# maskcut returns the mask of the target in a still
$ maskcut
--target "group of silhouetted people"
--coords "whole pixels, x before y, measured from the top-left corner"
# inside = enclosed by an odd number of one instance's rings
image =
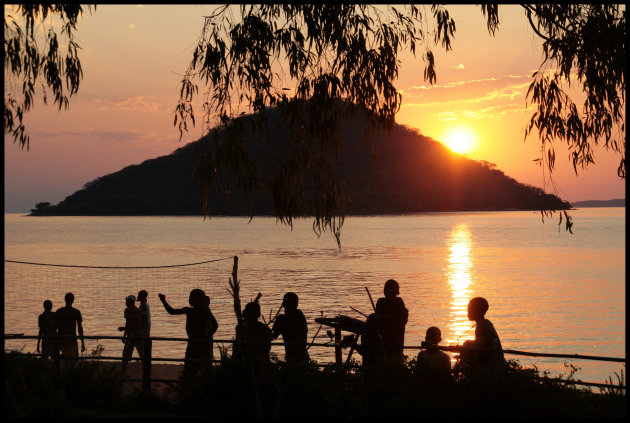
[[[135,348],[140,358],[148,354],[152,346],[150,336],[151,320],[150,307],[147,301],[148,293],[146,290],[141,290],[138,294],[137,300],[134,295],[130,295],[125,298],[126,307],[124,311],[125,325],[117,329],[123,333],[122,341],[125,345],[123,349],[123,355],[122,368],[124,372]],[[140,302],[139,308],[135,306],[136,301]]]
[[[287,363],[305,363],[309,361],[307,336],[308,328],[306,318],[298,307],[299,297],[292,291],[283,296],[282,307],[285,313],[276,316],[271,327],[260,321],[261,309],[257,301],[247,303],[235,329],[236,334],[233,349],[233,358],[253,362],[269,362],[272,340],[282,336],[285,347],[285,359]],[[404,302],[399,296],[399,284],[391,278],[384,284],[384,296],[378,299],[373,313],[366,317],[365,327],[360,336],[360,342],[353,336],[344,338],[342,345],[347,346],[350,342],[362,356],[364,369],[372,369],[385,361],[402,363],[405,359],[403,354],[405,330],[409,314]],[[184,377],[195,375],[208,361],[213,359],[213,337],[219,326],[210,308],[210,299],[202,289],[193,289],[189,296],[189,306],[176,309],[170,306],[164,294],[157,294],[166,311],[172,315],[186,314],[186,331],[188,339],[185,358]],[[51,300],[44,301],[44,312],[38,317],[39,332],[37,348],[45,358],[60,355],[64,358],[78,357],[77,328],[83,352],[85,350],[81,312],[73,307],[74,295],[68,292],[65,297],[66,305],[53,313]],[[477,297],[470,300],[468,307],[468,319],[476,322],[475,339],[463,343],[460,359],[471,363],[485,365],[505,362],[499,337],[492,323],[484,317],[490,305],[483,297]],[[126,307],[124,311],[125,325],[118,328],[123,334],[123,357],[122,368],[124,372],[135,348],[140,358],[151,352],[151,312],[147,300],[148,292],[142,289],[137,296],[130,295],[125,298]],[[450,356],[438,348],[438,344],[442,340],[440,328],[433,326],[427,329],[423,348],[417,356],[417,370],[429,372],[449,372],[451,368]]]
[[[74,299],[74,295],[68,292],[65,296],[65,306],[60,308],[55,312],[52,311],[53,303],[49,300],[44,301],[44,312],[38,317],[38,325],[39,329],[37,345],[37,351],[40,352],[40,343],[41,345],[41,355],[49,357],[55,357],[61,354],[65,358],[72,358],[78,356],[77,328],[79,337],[81,341],[81,352],[85,351],[85,347],[81,312],[72,306]]]
[[[367,316],[364,333],[360,336],[361,342],[357,344],[354,336],[345,337],[343,345],[348,346],[354,344],[355,348],[363,357],[363,368],[369,371],[385,361],[402,363],[404,359],[403,353],[405,328],[409,314],[403,300],[399,296],[399,285],[395,280],[391,279],[384,284],[384,296],[377,301],[374,313]],[[468,319],[475,322],[475,339],[466,341],[462,346],[460,354],[460,359],[470,365],[478,368],[504,364],[505,361],[499,336],[491,321],[484,317],[489,307],[487,300],[481,297],[475,297],[468,303]],[[448,373],[451,369],[451,360],[448,354],[439,349],[438,345],[441,341],[441,331],[438,327],[432,326],[427,329],[425,339],[422,343],[423,348],[417,356],[417,370],[424,374]]]

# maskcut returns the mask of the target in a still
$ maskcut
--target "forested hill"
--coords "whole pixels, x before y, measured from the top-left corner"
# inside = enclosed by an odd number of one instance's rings
[[[360,125],[350,125],[346,123],[340,127],[343,141],[335,167],[337,176],[345,181],[349,198],[347,214],[392,214],[441,211],[569,209],[571,205],[537,187],[521,184],[498,169],[491,163],[474,161],[453,153],[440,143],[401,125],[396,125],[390,135],[376,134],[374,142],[378,160],[374,162],[369,144]],[[31,212],[35,215],[202,215],[203,194],[192,175],[201,158],[205,140],[200,140],[183,146],[169,155],[147,160],[141,164],[129,166],[117,172],[97,178],[56,205],[40,202]],[[232,182],[227,196],[216,190],[209,193],[208,202],[211,215],[249,215],[244,196]],[[254,215],[274,215],[272,193],[254,196],[252,200]],[[261,147],[258,140],[258,151],[267,155],[269,149],[282,149],[272,142]],[[283,137],[278,133],[269,136]]]

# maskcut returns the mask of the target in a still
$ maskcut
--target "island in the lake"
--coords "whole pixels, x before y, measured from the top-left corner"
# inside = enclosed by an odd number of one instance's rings
[[[346,210],[347,215],[370,214],[398,214],[427,212],[510,210],[565,210],[571,208],[571,204],[540,188],[518,182],[497,168],[493,163],[473,160],[453,152],[442,144],[405,126],[395,125],[391,133],[379,132],[374,135],[373,142],[377,160],[373,159],[370,141],[365,138],[362,125],[343,122],[340,127],[342,143],[334,162],[335,177],[344,182],[349,199]],[[45,202],[38,203],[30,214],[38,216],[63,215],[88,215],[117,216],[144,215],[203,215],[203,192],[193,174],[207,148],[207,137],[183,146],[169,155],[154,158],[95,179],[56,205]],[[208,206],[211,215],[242,216],[250,215],[246,197],[239,189],[234,178],[226,182],[227,190],[208,190]],[[288,138],[282,129],[268,132],[266,142],[248,141],[247,146],[259,164],[263,178],[271,171],[268,157],[274,154],[282,154]],[[271,189],[249,196],[254,215],[275,216]]]

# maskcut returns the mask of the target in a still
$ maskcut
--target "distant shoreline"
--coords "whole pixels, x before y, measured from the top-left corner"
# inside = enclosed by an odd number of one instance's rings
[[[34,214],[30,212],[22,213],[4,213],[7,214],[23,214],[30,217],[110,217],[205,217],[213,218],[218,217],[232,217],[239,218],[262,217],[275,218],[275,214],[255,214],[252,216],[240,214],[213,214],[209,216],[201,214]],[[466,213],[508,212],[523,211],[539,212],[539,209],[522,209],[510,208],[508,209],[490,209],[458,210],[426,211],[391,213],[346,213],[344,217],[374,217],[397,216],[403,216],[431,214]],[[310,219],[316,217],[308,214],[308,216],[302,216],[299,218]],[[556,210],[557,211],[567,210],[567,212],[576,208],[572,207],[571,208]]]
[[[124,215],[104,214],[100,215],[94,214],[34,214],[30,211],[15,211],[13,212],[6,212],[3,214],[17,214],[32,217],[69,217],[73,216],[80,217],[204,217],[204,214],[128,214]],[[540,210],[528,209],[507,209],[499,210],[485,209],[483,210],[478,209],[474,210],[455,210],[433,211],[414,212],[402,213],[349,213],[344,216],[349,217],[356,216],[360,217],[381,216],[401,216],[421,214],[456,213],[500,212],[523,211],[531,211],[536,212]],[[572,203],[570,210],[575,210],[579,208],[602,208],[625,207],[625,199],[615,199],[613,200],[591,200]],[[243,217],[250,218],[250,215],[239,215],[217,214],[209,217]],[[256,214],[252,217],[276,217],[272,214],[268,214],[263,213]],[[304,218],[311,218],[314,216],[304,216]]]
[[[625,198],[621,199],[601,200],[591,200],[575,202],[571,203],[572,207],[574,208],[583,207],[581,208],[596,207],[626,207],[626,202]]]

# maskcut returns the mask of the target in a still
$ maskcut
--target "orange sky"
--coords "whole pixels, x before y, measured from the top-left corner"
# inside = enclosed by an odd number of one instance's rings
[[[202,135],[198,126],[180,141],[178,131],[173,125],[173,111],[178,98],[178,85],[202,27],[204,14],[209,16],[215,5],[168,6],[99,5],[96,11],[79,21],[77,36],[84,75],[78,95],[71,99],[69,110],[61,112],[38,103],[25,120],[31,139],[31,151],[22,150],[5,137],[5,212],[26,212],[38,202],[47,201],[56,204],[94,178],[119,170],[126,166],[169,153]],[[526,109],[525,96],[532,72],[536,70],[542,58],[539,42],[529,28],[522,9],[517,6],[500,6],[500,29],[493,38],[488,33],[479,6],[447,6],[457,26],[452,52],[445,53],[436,47],[437,84],[430,86],[423,80],[424,62],[404,54],[397,85],[403,96],[403,105],[397,117],[397,122],[417,129],[423,134],[445,142],[455,128],[468,133],[475,148],[467,154],[471,159],[489,161],[520,182],[542,187],[544,183],[542,171],[532,160],[538,157],[538,142],[534,134],[524,143],[524,129],[533,111]],[[554,176],[561,197],[569,201],[600,199],[625,198],[625,182],[616,176],[618,161],[615,155],[598,148],[595,157],[596,165],[576,177],[565,150],[559,144],[556,148],[556,172]]]

